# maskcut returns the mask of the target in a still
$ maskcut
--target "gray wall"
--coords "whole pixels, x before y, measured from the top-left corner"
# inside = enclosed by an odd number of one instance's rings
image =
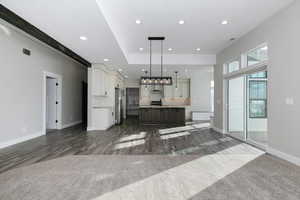
[[[1,129],[0,138],[0,146],[4,144],[17,142],[36,135],[42,134],[43,122],[43,96],[43,71],[51,72],[63,76],[62,85],[62,127],[81,120],[81,88],[82,81],[87,79],[86,70],[83,66],[58,52],[39,42],[33,40],[20,31],[16,31],[4,22],[0,20],[0,64],[1,68],[0,79],[0,89],[1,93],[0,106],[1,111],[0,116]],[[22,52],[23,47],[31,50],[31,56],[25,56]]]
[[[218,129],[223,129],[223,91],[222,68],[223,63],[237,57],[242,53],[257,46],[267,41],[269,48],[269,63],[268,70],[269,74],[268,85],[269,100],[268,105],[268,119],[269,147],[286,154],[300,158],[300,136],[299,132],[300,96],[299,90],[300,78],[300,62],[299,55],[300,51],[299,47],[300,43],[300,1],[296,1],[292,5],[271,18],[249,33],[245,36],[241,38],[232,45],[217,55],[217,63],[214,76],[215,80],[215,117],[214,124]],[[294,98],[294,105],[286,105],[286,98]]]

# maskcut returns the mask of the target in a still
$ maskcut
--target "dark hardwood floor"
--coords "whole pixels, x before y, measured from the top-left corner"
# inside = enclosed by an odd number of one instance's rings
[[[174,128],[169,125],[159,126],[154,126],[140,125],[137,119],[128,119],[122,125],[113,127],[106,131],[94,131],[88,132],[84,130],[83,126],[77,126],[62,130],[49,133],[49,134],[0,150],[0,173],[18,167],[24,166],[43,161],[69,155],[95,155],[99,154],[142,155],[165,155],[169,154],[174,155],[203,155],[212,154],[235,145],[240,144],[240,142],[231,138],[222,135],[204,126],[202,128],[196,125],[188,125],[185,127]]]

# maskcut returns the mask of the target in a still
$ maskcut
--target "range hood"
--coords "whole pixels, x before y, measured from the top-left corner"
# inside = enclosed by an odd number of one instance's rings
[[[162,85],[152,85],[152,91],[151,89],[152,93],[161,93],[162,91]]]
[[[147,76],[141,77],[140,84],[143,85],[171,85],[173,84],[172,79],[172,77],[164,77],[163,74],[163,42],[165,39],[165,37],[148,37],[148,39],[150,42],[150,75],[148,78]],[[161,41],[161,76],[152,76],[152,41]]]

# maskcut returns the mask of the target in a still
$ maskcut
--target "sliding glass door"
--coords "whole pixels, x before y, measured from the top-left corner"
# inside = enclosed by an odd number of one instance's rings
[[[234,137],[243,140],[261,147],[265,147],[267,143],[267,72],[263,71],[245,75],[227,80],[227,129],[229,134]]]
[[[244,132],[245,128],[244,118],[245,112],[244,106],[245,98],[245,90],[244,77],[237,77],[239,78],[235,78],[228,80],[228,114],[227,112],[228,119],[228,131],[230,135],[239,139],[244,140],[245,140],[245,136]]]
[[[257,143],[261,145],[267,145],[267,73],[265,70],[264,72],[260,72],[248,75],[247,78],[247,112],[247,139],[251,142]]]

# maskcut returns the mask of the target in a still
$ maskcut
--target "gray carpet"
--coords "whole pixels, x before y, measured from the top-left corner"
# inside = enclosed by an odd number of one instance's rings
[[[69,156],[39,163],[32,165],[11,170],[0,175],[0,200],[54,200],[125,199],[177,199],[232,200],[238,199],[245,200],[251,199],[264,200],[300,200],[300,169],[296,166],[265,154],[253,157],[257,152],[251,149],[249,154],[238,154],[234,151],[222,152],[216,156],[212,155],[201,157],[194,155],[170,156],[157,156],[153,155],[145,156],[96,155],[92,156]],[[239,166],[232,171],[223,174],[229,166]],[[196,180],[200,184],[193,184]],[[203,168],[207,164],[208,168]],[[210,172],[216,170],[214,174]]]

